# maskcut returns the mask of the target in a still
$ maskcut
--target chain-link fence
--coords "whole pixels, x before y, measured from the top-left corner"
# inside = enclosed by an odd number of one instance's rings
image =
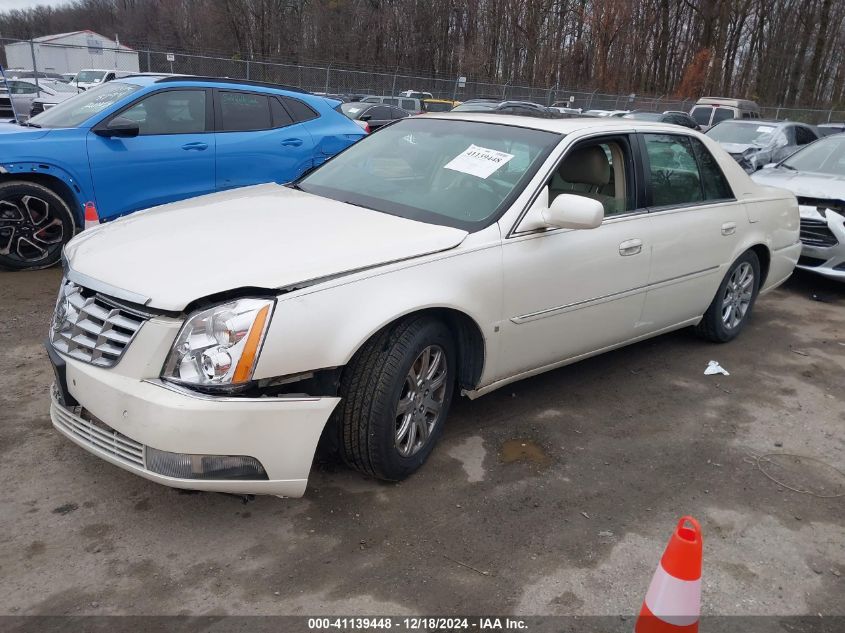
[[[363,70],[332,64],[298,64],[279,61],[246,59],[209,54],[181,53],[133,49],[120,45],[104,46],[102,42],[83,34],[88,40],[83,44],[55,43],[44,37],[33,40],[0,39],[0,64],[9,71],[7,75],[25,77],[28,71],[36,70],[38,76],[29,80],[57,78],[61,73],[73,73],[85,68],[117,71],[118,74],[143,72],[187,74],[255,80],[296,86],[314,93],[393,95],[406,89],[429,92],[436,98],[462,100],[485,97],[530,101],[546,105],[557,105],[583,109],[664,111],[671,110],[688,112],[696,100],[661,96],[609,94],[566,86],[524,86],[449,77],[380,70]],[[815,123],[845,120],[845,110],[771,106],[763,105],[760,114],[765,118],[787,119]]]

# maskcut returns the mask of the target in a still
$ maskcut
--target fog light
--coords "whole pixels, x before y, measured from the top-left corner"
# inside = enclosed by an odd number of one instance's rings
[[[174,453],[158,450],[148,446],[145,449],[145,461],[147,469],[158,474],[174,478],[202,480],[268,480],[267,475],[263,467],[257,459],[247,456],[203,455]]]

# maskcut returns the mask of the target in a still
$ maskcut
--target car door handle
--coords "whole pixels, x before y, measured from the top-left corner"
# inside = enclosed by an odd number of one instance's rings
[[[737,226],[736,222],[728,222],[721,225],[721,233],[723,236],[727,236],[735,234]]]
[[[188,143],[182,146],[182,149],[187,151],[191,150],[202,151],[206,150],[208,148],[208,144],[203,142],[191,142],[193,143]]]
[[[642,241],[639,239],[630,239],[622,242],[619,246],[619,254],[622,256],[629,256],[639,254],[642,250]]]
[[[300,147],[303,143],[302,139],[296,138],[290,138],[282,140],[281,143],[283,146]]]

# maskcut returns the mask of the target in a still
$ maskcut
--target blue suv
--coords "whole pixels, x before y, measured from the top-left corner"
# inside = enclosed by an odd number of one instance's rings
[[[88,202],[94,203],[101,220],[109,220],[148,207],[212,192],[259,183],[292,181],[361,138],[365,131],[336,109],[337,103],[297,89],[246,81],[185,76],[140,75],[109,82],[57,105],[32,119],[24,125],[0,124],[0,266],[16,270],[47,267],[59,261],[62,247],[83,224],[83,211]]]

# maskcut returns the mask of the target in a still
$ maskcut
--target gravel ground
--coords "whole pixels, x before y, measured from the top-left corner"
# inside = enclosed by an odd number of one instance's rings
[[[0,273],[0,482],[0,614],[499,614],[612,615],[636,613],[669,534],[681,514],[691,513],[702,522],[705,542],[703,613],[743,615],[845,614],[845,497],[826,498],[790,491],[791,486],[826,494],[845,493],[845,286],[801,274],[758,303],[751,325],[736,342],[721,346],[700,342],[687,331],[671,334],[515,384],[476,401],[458,400],[438,449],[420,473],[397,486],[374,482],[332,464],[315,467],[305,499],[261,497],[245,505],[236,497],[213,494],[181,494],[133,476],[84,452],[52,430],[48,414],[49,365],[42,346],[61,273],[50,270],[25,274]],[[732,375],[703,376],[710,359],[718,360]],[[773,457],[758,463],[756,457],[770,453],[800,454],[805,458]],[[757,463],[786,486],[767,478]]]

